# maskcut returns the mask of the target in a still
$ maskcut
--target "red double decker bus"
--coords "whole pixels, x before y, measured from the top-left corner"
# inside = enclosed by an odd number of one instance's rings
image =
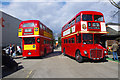
[[[52,30],[51,30],[38,20],[29,20],[25,21],[22,21],[19,26],[18,35],[18,37],[22,38],[22,52],[23,50],[22,55],[24,57],[32,57],[43,56],[47,54],[48,53],[52,52],[53,50],[53,34]]]
[[[70,56],[75,57],[75,59],[79,62],[83,62],[84,60],[84,58],[88,58],[94,60],[101,60],[101,59],[105,60],[106,57],[105,57],[108,53],[106,49],[100,45],[101,35],[106,34],[107,34],[106,30],[105,21],[102,13],[101,12],[91,11],[81,11],[66,24],[64,25],[62,29],[61,36],[62,40],[61,38],[62,43],[61,50],[63,54],[66,54]]]

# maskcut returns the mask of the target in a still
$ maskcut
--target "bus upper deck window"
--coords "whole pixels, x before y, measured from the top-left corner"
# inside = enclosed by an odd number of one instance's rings
[[[25,23],[24,22],[23,27],[34,27],[36,25],[33,23]]]
[[[80,21],[81,19],[80,15],[76,17],[76,23]]]
[[[42,29],[42,24],[40,24],[40,28]]]
[[[82,16],[82,20],[85,21],[92,21],[92,15],[84,14]]]
[[[101,15],[94,15],[94,21],[103,21],[103,16]]]
[[[43,26],[43,30],[45,30],[45,26]]]

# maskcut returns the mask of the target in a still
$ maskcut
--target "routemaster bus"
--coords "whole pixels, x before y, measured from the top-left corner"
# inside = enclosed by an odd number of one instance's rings
[[[94,60],[105,60],[108,53],[106,49],[100,45],[102,36],[103,34],[107,34],[106,29],[104,17],[102,13],[101,12],[93,11],[82,11],[80,12],[76,15],[68,22],[62,27],[61,37],[62,39],[61,38],[62,43],[61,50],[64,55],[68,55],[73,57],[79,62],[83,62],[85,58],[91,59]]]
[[[22,21],[19,26],[18,34],[18,38],[19,36],[22,40],[22,56],[25,57],[32,57],[43,56],[53,51],[53,34],[52,30],[51,30],[38,20],[29,20],[25,21]]]

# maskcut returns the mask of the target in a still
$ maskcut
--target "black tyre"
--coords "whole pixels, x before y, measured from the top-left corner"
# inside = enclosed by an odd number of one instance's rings
[[[80,53],[80,51],[77,51],[75,57],[75,58],[77,62],[82,63],[83,62],[83,58]]]
[[[65,49],[64,47],[63,51],[63,55],[66,56]]]
[[[53,48],[51,53],[55,52],[54,51],[54,50]]]
[[[105,62],[106,61],[106,57],[103,57],[102,61]]]
[[[45,47],[44,52],[44,57],[48,54],[45,52],[47,52]]]

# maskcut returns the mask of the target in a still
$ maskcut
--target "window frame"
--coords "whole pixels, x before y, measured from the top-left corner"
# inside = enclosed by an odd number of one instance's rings
[[[36,41],[34,37],[29,37],[29,38],[23,38],[25,46],[26,44],[35,44]],[[34,41],[32,40],[32,43],[29,42],[29,43],[28,43],[28,41],[31,41],[31,39],[34,39]],[[28,40],[28,39],[30,39]],[[27,40],[27,41],[26,40]],[[27,42],[27,43],[26,43]]]
[[[99,18],[96,20],[99,21],[103,22],[104,20],[104,19],[103,15],[94,15],[94,22],[95,20],[95,16],[101,16],[102,17],[102,21],[100,20],[98,20]]]
[[[40,22],[40,28],[43,29],[43,27],[41,26],[43,26]]]
[[[46,40],[44,40],[44,44],[46,44]]]
[[[82,21],[93,21],[93,16],[92,14],[83,14],[82,17]],[[89,16],[87,15],[91,15],[91,18],[92,20],[83,20],[84,18],[83,17],[84,15]],[[88,19],[88,18],[87,17],[87,19]]]
[[[79,23],[77,22],[81,21],[81,15],[79,15],[76,17],[76,21],[74,22]]]
[[[71,43],[71,38],[68,39],[69,43]]]
[[[34,22],[30,22],[28,23],[23,23],[22,26],[23,27],[35,27],[35,23]],[[34,26],[29,26],[28,25],[32,24]],[[26,25],[27,25],[27,26],[26,26]]]
[[[43,30],[46,30],[45,26],[43,24]]]
[[[75,43],[75,38],[74,37],[70,39],[73,41],[70,43]]]
[[[75,23],[75,18],[74,18],[71,23],[73,26]]]

